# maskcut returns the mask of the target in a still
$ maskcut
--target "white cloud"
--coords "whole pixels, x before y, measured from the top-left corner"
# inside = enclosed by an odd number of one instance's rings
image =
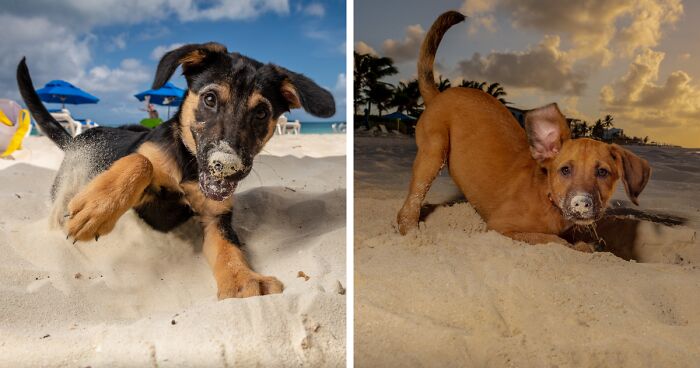
[[[160,45],[153,49],[153,50],[150,55],[150,58],[154,60],[160,60],[161,57],[167,52],[180,47],[184,45],[183,43],[172,43],[174,44],[166,45]]]
[[[126,41],[126,37],[127,37],[126,33],[121,33],[111,38],[109,42],[106,47],[108,51],[121,50],[125,49],[127,45]]]
[[[494,16],[490,14],[496,4],[493,0],[465,0],[465,1],[460,9],[461,12],[469,17],[468,23],[469,27],[469,33],[473,34],[477,32],[479,28],[483,28],[491,32],[496,32],[496,20]]]
[[[304,8],[304,12],[306,15],[313,16],[321,18],[325,16],[325,8],[322,4],[318,3],[312,3],[310,4]]]
[[[382,49],[384,55],[393,59],[397,63],[414,60],[417,58],[421,43],[425,35],[425,31],[420,24],[416,24],[407,27],[405,31],[405,35],[404,39],[399,41],[392,39],[388,39],[383,42]]]
[[[328,41],[332,40],[332,36],[330,32],[329,31],[317,29],[308,28],[303,31],[303,32],[305,36],[311,39],[326,41]]]
[[[69,80],[79,76],[80,72],[91,60],[89,48],[90,37],[80,38],[68,28],[61,25],[56,25],[43,18],[20,17],[6,14],[0,14],[0,23],[3,27],[3,40],[0,44],[0,95],[12,98],[18,98],[15,75],[16,67],[22,56],[26,56],[28,65],[31,71],[34,83],[39,84],[45,83],[52,79],[64,79]]]
[[[72,28],[79,30],[87,30],[96,25],[129,24],[135,24],[147,21],[177,18],[182,21],[217,20],[225,19],[234,20],[252,19],[268,12],[284,15],[289,14],[289,5],[288,0],[216,0],[204,2],[200,2],[193,0],[159,0],[139,1],[105,0],[98,1],[90,0],[70,0],[62,1],[41,0],[37,1],[19,1],[3,4],[3,11],[12,14],[27,16],[43,16],[53,19],[58,19],[65,24],[70,24]]]
[[[376,51],[370,46],[364,42],[363,41],[359,41],[355,43],[354,47],[354,51],[361,55],[366,54],[374,55],[378,55]]]
[[[401,40],[387,39],[382,42],[382,56],[390,57],[395,63],[399,63],[414,60],[418,57],[419,49],[426,32],[419,23],[405,28],[405,37]],[[379,55],[377,51],[365,42],[361,41],[357,41],[354,46],[354,50],[360,54],[364,54]]]
[[[130,94],[137,92],[140,86],[149,81],[152,77],[152,72],[145,67],[139,60],[129,58],[123,60],[117,68],[110,68],[104,65],[91,68],[86,74],[77,78],[76,84],[89,91],[102,92],[123,92]]]
[[[665,140],[671,139],[682,144],[698,146],[700,139],[700,131],[697,127],[697,121],[700,117],[700,89],[686,72],[680,70],[672,72],[664,79],[659,78],[659,69],[665,57],[665,53],[646,49],[635,56],[626,73],[611,83],[602,87],[600,93],[601,110],[614,113],[617,119],[624,122],[630,127],[634,127],[636,134],[649,135],[656,139]]]
[[[464,79],[484,79],[490,81],[496,81],[510,87],[535,88],[550,92],[559,92],[571,95],[581,95],[586,85],[586,75],[574,70],[572,56],[560,49],[560,40],[558,36],[545,36],[543,40],[537,45],[521,52],[493,52],[483,57],[479,53],[475,53],[472,58],[459,62],[458,69]]]
[[[340,73],[337,78],[336,83],[333,89],[335,91],[336,91],[344,93],[346,92],[346,77],[344,73]]]
[[[287,0],[248,0],[244,1],[236,0],[219,0],[209,7],[203,8],[198,7],[193,0],[170,0],[171,6],[174,6],[174,10],[182,21],[209,20],[219,20],[223,19],[236,20],[249,19],[257,17],[265,13],[270,12],[281,15],[285,15],[289,14],[289,4]],[[188,5],[182,6],[181,2]]]
[[[462,7],[463,11],[478,22],[481,18],[496,14],[501,14],[510,18],[513,26],[517,28],[527,28],[558,35],[572,43],[571,56],[579,60],[585,59],[593,67],[605,65],[616,55],[629,56],[641,49],[656,46],[661,38],[663,26],[674,25],[683,13],[683,6],[680,0],[616,0],[592,1],[530,0],[465,0]]]
[[[346,76],[344,73],[340,73],[337,78],[335,85],[331,91],[335,99],[336,105],[338,111],[344,111],[347,104],[346,99]]]

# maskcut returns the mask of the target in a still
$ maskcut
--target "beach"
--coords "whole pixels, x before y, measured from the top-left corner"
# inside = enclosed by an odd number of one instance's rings
[[[321,135],[274,136],[255,161],[254,172],[241,182],[234,198],[234,226],[254,271],[275,276],[286,285],[283,294],[217,301],[215,281],[201,251],[201,231],[194,219],[166,235],[152,230],[131,210],[125,214],[112,232],[96,241],[72,244],[61,230],[50,228],[48,219],[51,208],[49,190],[63,154],[45,137],[28,137],[13,160],[0,160],[0,297],[0,366],[25,367],[147,366],[162,367],[211,366],[345,366],[346,208],[345,135]]]
[[[398,234],[395,218],[407,192],[416,147],[412,137],[355,137],[355,245],[355,365],[361,367],[441,366],[448,367],[696,367],[700,358],[700,171],[700,149],[642,146],[625,146],[650,162],[654,173],[640,198],[639,208],[629,202],[620,184],[610,203],[609,215],[598,227],[598,233],[608,240],[608,252],[585,254],[554,244],[532,246],[520,243],[488,229],[483,221],[458,191],[444,168],[428,193],[420,230],[404,237]]]

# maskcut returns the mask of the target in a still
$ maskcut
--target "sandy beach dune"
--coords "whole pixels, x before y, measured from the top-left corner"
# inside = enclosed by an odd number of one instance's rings
[[[641,207],[632,206],[619,186],[609,211],[616,216],[597,228],[600,235],[607,238],[609,252],[584,254],[556,245],[526,246],[487,229],[483,221],[461,195],[446,172],[441,173],[428,195],[425,220],[419,232],[402,238],[397,232],[394,219],[406,192],[416,148],[413,139],[355,137],[355,362],[358,367],[444,366],[511,367],[698,367],[700,356],[700,150],[651,147],[627,147],[650,161],[654,171],[647,189],[640,196]]]
[[[234,223],[254,270],[278,277],[287,287],[282,295],[216,301],[216,285],[201,252],[201,231],[193,221],[166,235],[151,230],[131,211],[121,218],[113,232],[97,241],[72,245],[60,230],[49,228],[49,189],[63,154],[45,138],[31,137],[15,161],[0,160],[0,333],[0,366],[111,366],[156,366],[160,367],[265,365],[308,366],[345,366],[345,136],[339,135],[274,137],[254,165],[255,171],[241,184],[235,197]],[[310,276],[308,280],[298,277],[299,270]]]

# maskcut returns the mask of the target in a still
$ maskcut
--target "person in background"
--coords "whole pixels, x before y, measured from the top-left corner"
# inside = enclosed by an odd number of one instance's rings
[[[146,106],[145,110],[144,108],[140,109],[140,110],[148,112],[149,118],[150,119],[159,119],[158,111],[155,109],[155,105],[150,103],[150,96],[146,96],[145,100]]]

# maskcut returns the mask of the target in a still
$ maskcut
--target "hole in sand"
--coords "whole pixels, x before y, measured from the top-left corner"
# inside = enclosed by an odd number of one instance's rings
[[[631,260],[642,263],[661,263],[696,266],[700,261],[700,241],[695,230],[682,225],[687,224],[687,219],[679,216],[664,213],[641,210],[623,206],[614,208],[608,208],[606,216],[595,224],[595,231],[590,227],[577,227],[564,234],[563,238],[572,243],[582,241],[598,245],[598,251],[609,252],[627,261]],[[420,221],[424,221],[440,207],[449,207],[468,202],[464,197],[456,196],[452,199],[436,204],[425,203],[421,208]]]
[[[595,231],[590,228],[573,228],[563,237],[571,242],[582,241],[598,244],[600,251],[609,252],[625,260],[632,260],[643,263],[666,263],[686,265],[700,262],[700,243],[698,243],[696,233],[693,229],[683,226],[687,220],[677,216],[661,213],[656,213],[629,208],[609,209],[605,217],[595,224]]]

